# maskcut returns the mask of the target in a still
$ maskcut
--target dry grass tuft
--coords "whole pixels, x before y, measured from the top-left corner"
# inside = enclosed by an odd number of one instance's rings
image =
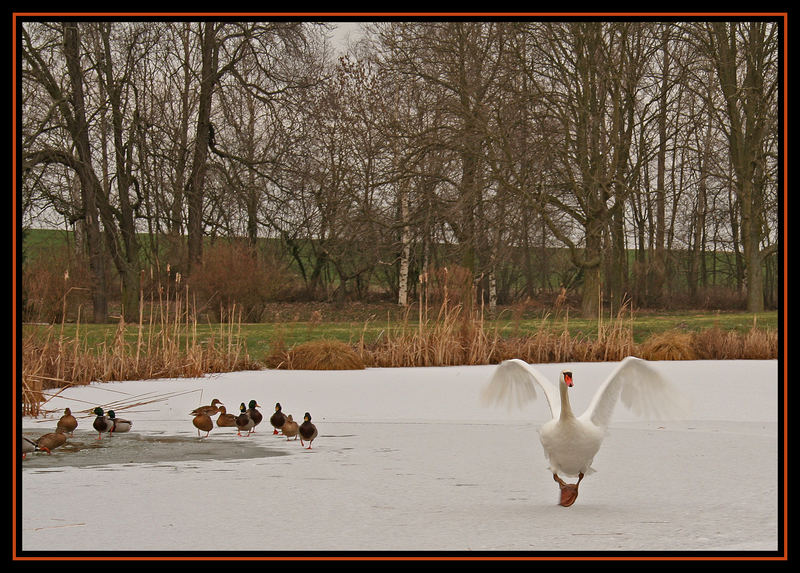
[[[362,359],[350,345],[337,340],[323,340],[307,341],[287,351],[279,351],[283,356],[283,360],[279,361],[276,367],[297,370],[358,370],[366,367]]]
[[[690,333],[682,331],[671,330],[665,332],[653,335],[640,346],[640,357],[647,360],[695,360],[699,358],[694,345],[694,336]]]
[[[742,344],[741,335],[733,331],[725,331],[716,326],[711,328],[698,332],[693,335],[693,343],[698,359],[719,359],[721,360],[742,358]]]
[[[777,330],[765,330],[757,329],[755,326],[743,336],[742,347],[742,358],[749,359],[772,359],[777,356],[779,344]]]

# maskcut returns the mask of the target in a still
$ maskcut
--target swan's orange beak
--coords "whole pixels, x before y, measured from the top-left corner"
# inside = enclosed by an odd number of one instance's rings
[[[572,387],[573,383],[571,373],[564,373],[564,380],[567,386],[568,387]]]

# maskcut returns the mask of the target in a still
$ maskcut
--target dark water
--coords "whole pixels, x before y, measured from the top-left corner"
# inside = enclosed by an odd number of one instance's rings
[[[29,453],[22,462],[22,469],[70,467],[86,467],[110,464],[156,464],[168,462],[211,460],[245,459],[287,455],[285,451],[276,448],[261,436],[239,437],[233,432],[226,434],[212,432],[209,437],[200,439],[197,435],[145,434],[132,432],[110,436],[105,433],[100,441],[97,432],[76,431],[73,437],[68,437],[67,443],[53,451],[51,456],[44,452]],[[35,434],[24,432],[29,437],[36,438]]]

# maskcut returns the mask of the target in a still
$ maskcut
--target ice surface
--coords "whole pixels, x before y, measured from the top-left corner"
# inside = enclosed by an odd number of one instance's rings
[[[66,389],[46,406],[56,412],[47,419],[23,419],[23,434],[36,437],[52,430],[64,406],[81,412],[75,437],[51,455],[36,453],[21,462],[21,543],[23,551],[78,551],[255,552],[259,554],[359,551],[519,553],[625,551],[776,551],[779,547],[779,439],[778,395],[781,388],[777,361],[696,361],[654,363],[694,403],[686,418],[670,421],[639,420],[618,404],[605,441],[593,464],[597,472],[583,480],[577,502],[569,509],[558,506],[558,487],[548,471],[536,430],[549,414],[543,399],[516,411],[481,406],[479,393],[491,376],[493,366],[437,368],[369,369],[361,371],[251,371],[195,378],[106,383]],[[234,413],[241,402],[257,399],[265,418],[253,435],[239,438],[235,430],[215,428],[208,438],[198,438],[188,411],[217,397]],[[171,397],[116,413],[135,422],[131,432],[97,440],[88,409],[146,395]],[[573,409],[579,414],[615,363],[536,365],[551,380],[566,366],[574,372]],[[311,450],[272,432],[268,420],[276,401],[298,421],[309,411],[320,432]],[[125,526],[110,526],[112,516]]]

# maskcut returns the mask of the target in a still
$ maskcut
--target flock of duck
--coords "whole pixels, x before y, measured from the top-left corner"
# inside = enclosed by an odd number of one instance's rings
[[[223,403],[215,397],[210,404],[196,408],[190,414],[194,416],[192,420],[200,438],[202,431],[206,432],[206,438],[214,427],[212,416],[217,415],[216,427],[236,427],[238,437],[246,430],[248,437],[261,422],[263,418],[256,400],[250,400],[247,407],[243,401],[239,406],[240,414],[236,415],[228,413]],[[284,414],[280,403],[276,403],[274,412],[270,418],[274,435],[281,434],[286,436],[288,440],[293,437],[296,441],[299,435],[301,445],[305,447],[305,442],[308,442],[307,449],[311,449],[311,444],[318,434],[317,428],[311,421],[311,416],[307,411],[304,415],[304,420],[301,425],[294,421],[293,416]]]
[[[227,427],[236,428],[238,436],[249,436],[262,421],[263,417],[256,400],[251,400],[248,408],[241,402],[239,415],[229,414],[221,401],[215,398],[210,405],[200,406],[191,412],[193,424],[201,438],[207,437],[214,426],[213,416],[217,415],[216,426],[222,428]],[[66,443],[68,434],[71,438],[79,422],[67,407],[58,422],[55,431],[43,435],[36,439],[22,436],[22,455],[24,459],[31,452],[44,452],[48,453]],[[311,445],[318,434],[317,428],[311,421],[311,415],[306,411],[302,424],[294,421],[293,416],[284,414],[280,403],[276,403],[275,410],[269,419],[274,435],[280,434],[287,437],[287,441],[292,438],[299,439],[302,446],[311,449]],[[95,416],[92,426],[98,433],[98,439],[102,439],[103,434],[125,433],[131,430],[133,422],[126,419],[118,418],[113,410],[104,411],[100,406],[93,409]],[[205,436],[201,436],[201,431],[206,432]]]

